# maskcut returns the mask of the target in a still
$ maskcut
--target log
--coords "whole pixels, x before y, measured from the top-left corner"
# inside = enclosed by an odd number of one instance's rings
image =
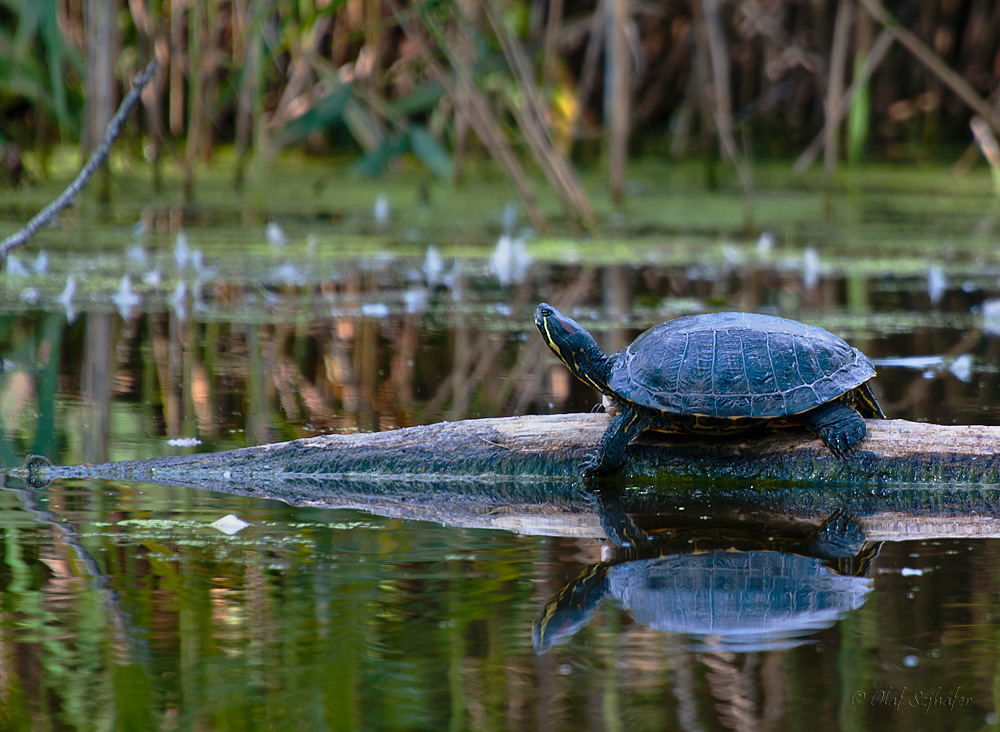
[[[216,453],[150,459],[93,466],[39,467],[39,477],[100,477],[135,480],[158,477],[182,477],[194,470],[253,476],[302,474],[317,477],[463,479],[573,480],[580,477],[580,462],[594,449],[610,420],[606,414],[571,414],[482,419],[438,423],[375,433],[336,434]],[[867,420],[868,435],[847,459],[836,458],[817,438],[802,429],[762,430],[732,435],[667,435],[650,431],[629,448],[628,462],[617,478],[654,484],[695,477],[822,482],[1000,484],[1000,427],[939,425],[896,420]]]
[[[294,505],[357,509],[384,516],[433,521],[455,526],[503,529],[521,533],[600,538],[603,534],[591,487],[580,475],[579,464],[598,441],[610,419],[605,414],[571,414],[446,422],[385,432],[332,435],[214,453],[172,456],[94,465],[55,466],[40,458],[11,473],[36,486],[63,479],[97,479],[161,484],[281,500]],[[898,420],[869,420],[869,434],[850,458],[839,460],[806,431],[779,430],[720,437],[665,436],[650,432],[630,448],[626,469],[608,480],[622,488],[625,507],[630,513],[699,516],[775,524],[809,521],[817,524],[836,510],[857,517],[871,540],[948,537],[1000,537],[1000,427],[931,425]]]

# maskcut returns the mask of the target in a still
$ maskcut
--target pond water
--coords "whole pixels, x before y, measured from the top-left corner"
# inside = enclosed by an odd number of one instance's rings
[[[1000,540],[931,530],[920,540],[868,542],[852,533],[850,517],[832,517],[840,533],[715,525],[709,510],[694,530],[678,523],[679,509],[637,512],[599,505],[605,531],[521,526],[518,532],[425,522],[377,511],[313,508],[189,488],[103,481],[62,481],[34,490],[8,479],[0,492],[0,729],[425,730],[996,729],[1000,681]],[[532,238],[497,246],[502,207],[478,236],[429,234],[397,219],[378,232],[363,212],[320,220],[276,216],[274,226],[225,223],[225,213],[184,222],[184,244],[170,215],[132,242],[131,224],[81,227],[64,240],[22,251],[0,280],[0,462],[10,468],[36,453],[64,465],[219,450],[332,432],[384,430],[446,419],[591,410],[598,399],[553,359],[532,328],[531,312],[541,299],[559,305],[593,331],[606,351],[617,350],[653,323],[687,313],[734,309],[786,315],[827,327],[864,351],[878,363],[876,390],[887,416],[944,423],[1000,425],[1000,262],[995,205],[990,199],[872,190],[838,202],[839,220],[816,219],[816,194],[797,193],[804,210],[775,236],[740,240],[695,230],[603,242]],[[246,523],[225,531],[229,513]]]

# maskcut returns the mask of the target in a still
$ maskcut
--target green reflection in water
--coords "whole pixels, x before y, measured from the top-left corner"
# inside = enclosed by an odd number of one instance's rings
[[[737,714],[759,726],[786,729],[883,729],[930,720],[949,729],[970,729],[982,724],[991,707],[997,653],[996,615],[1000,554],[992,541],[888,542],[874,562],[872,595],[837,626],[811,634],[807,644],[784,650],[734,653],[685,635],[652,631],[609,602],[602,603],[587,626],[541,657],[531,650],[530,626],[547,601],[599,558],[601,543],[592,539],[538,538],[370,516],[348,511],[295,508],[272,502],[151,486],[69,482],[49,487],[40,506],[13,490],[0,491],[0,528],[4,536],[0,603],[0,722],[5,729],[456,729],[671,729],[684,721],[702,729],[727,729]],[[966,689],[972,702],[952,710],[891,709],[851,702],[853,693],[903,688],[919,691]],[[209,525],[230,511],[250,524],[232,537]]]

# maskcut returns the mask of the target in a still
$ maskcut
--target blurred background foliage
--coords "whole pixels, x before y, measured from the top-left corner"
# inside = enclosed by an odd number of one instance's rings
[[[843,161],[957,159],[967,166],[978,158],[968,126],[975,113],[985,118],[986,139],[997,132],[1000,70],[1000,5],[986,0],[900,0],[884,6],[873,0],[532,0],[491,4],[479,0],[0,0],[0,136],[7,184],[45,175],[49,151],[58,143],[93,148],[132,77],[154,56],[160,67],[129,130],[133,152],[151,161],[156,179],[164,159],[183,170],[187,200],[195,199],[195,170],[207,166],[220,146],[234,149],[233,185],[255,179],[282,148],[351,156],[356,174],[381,175],[402,155],[412,154],[438,180],[458,183],[479,162],[494,160],[517,191],[535,225],[545,225],[533,203],[531,176],[540,173],[554,190],[572,227],[591,227],[594,213],[576,175],[581,166],[606,169],[611,200],[623,197],[627,162],[643,155],[704,158],[707,183],[717,185],[728,164],[748,194],[753,160],[798,157],[797,173],[822,153],[830,176]]]

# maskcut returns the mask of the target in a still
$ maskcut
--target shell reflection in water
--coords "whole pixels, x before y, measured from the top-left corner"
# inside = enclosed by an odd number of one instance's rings
[[[608,596],[638,622],[658,631],[687,634],[693,640],[693,650],[758,651],[790,648],[808,642],[811,633],[831,627],[848,613],[862,607],[873,585],[866,575],[880,544],[866,541],[857,521],[837,512],[815,530],[810,526],[776,536],[742,526],[738,530],[724,526],[690,527],[644,532],[624,513],[617,495],[604,491],[600,496],[602,523],[615,548],[613,559],[589,566],[581,575],[570,581],[544,609],[532,628],[535,651],[540,654],[572,637],[587,624],[602,601]]]
[[[872,588],[871,579],[840,575],[820,559],[773,551],[736,552],[723,550],[697,555],[677,555],[619,565],[608,572],[608,595],[637,621],[655,630],[688,634],[700,639],[715,635],[714,650],[754,651],[788,648],[802,644],[808,634],[832,626],[848,612],[861,607]]]

